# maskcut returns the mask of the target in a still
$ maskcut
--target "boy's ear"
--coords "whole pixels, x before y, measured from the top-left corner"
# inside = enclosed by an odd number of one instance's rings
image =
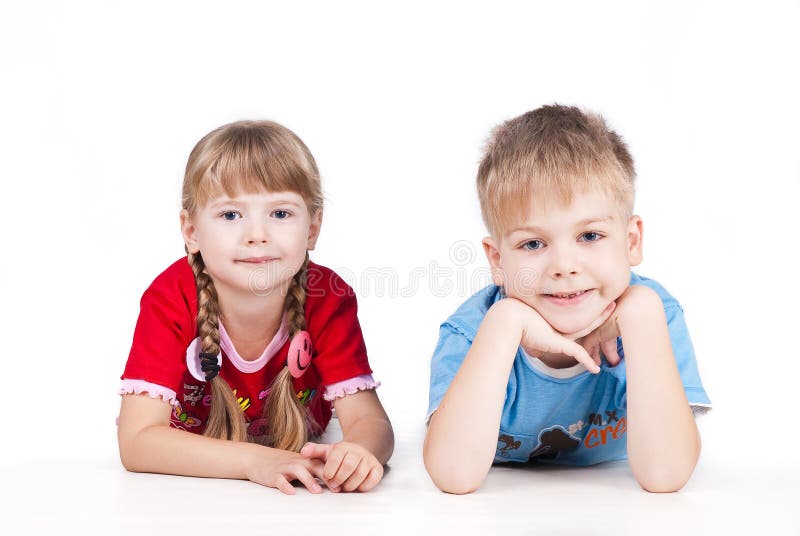
[[[483,248],[491,269],[493,283],[498,286],[504,286],[504,281],[503,272],[500,260],[499,244],[491,236],[487,236],[482,241]]]
[[[309,234],[307,246],[308,251],[314,250],[316,242],[318,238],[321,229],[322,217],[322,210],[318,210],[311,218],[311,221],[309,229]]]
[[[196,229],[190,218],[187,210],[182,210],[180,213],[180,220],[181,230],[188,253],[195,254],[199,251],[199,245],[196,236]]]
[[[634,215],[629,219],[627,232],[628,248],[628,258],[630,266],[635,266],[641,263],[643,259],[643,249],[642,245],[643,233],[643,223],[641,217]]]

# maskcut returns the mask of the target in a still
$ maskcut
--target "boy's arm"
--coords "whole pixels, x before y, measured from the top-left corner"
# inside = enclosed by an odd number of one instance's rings
[[[468,493],[477,489],[485,479],[494,457],[508,378],[521,338],[521,328],[513,312],[514,303],[510,300],[500,300],[489,309],[462,364],[430,421],[424,445],[423,455],[426,468],[435,485],[442,491],[459,494]]]
[[[670,492],[678,490],[687,482],[693,471],[700,453],[700,438],[674,358],[663,305],[658,295],[646,286],[632,286],[618,303],[616,318],[617,326],[624,345],[627,377],[627,448],[630,467],[637,481],[645,490],[653,492]]]
[[[575,340],[589,334],[606,322],[614,309],[612,304],[586,329],[566,336],[555,331],[536,311],[520,301],[508,298],[497,302],[488,311],[462,363],[430,421],[423,452],[426,468],[436,486],[447,492],[461,494],[476,490],[484,480],[493,461],[510,371],[520,345],[527,349],[568,355],[580,362],[593,373],[598,373],[601,369]]]

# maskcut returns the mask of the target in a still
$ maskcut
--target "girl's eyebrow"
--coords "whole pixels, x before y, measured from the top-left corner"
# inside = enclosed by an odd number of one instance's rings
[[[226,205],[243,206],[247,204],[243,202],[235,199],[227,198],[223,198],[215,201],[208,206],[212,209]],[[289,198],[276,198],[278,199],[269,200],[266,204],[271,206],[274,205],[291,205],[295,207],[300,207],[300,203]]]

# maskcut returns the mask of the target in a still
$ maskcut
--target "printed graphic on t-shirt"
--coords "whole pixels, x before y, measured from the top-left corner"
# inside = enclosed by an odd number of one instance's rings
[[[533,462],[540,460],[553,460],[562,452],[568,452],[577,448],[580,444],[580,440],[571,435],[562,426],[555,426],[544,430],[539,435],[539,444],[529,455],[528,461]]]
[[[627,428],[627,421],[622,409],[603,410],[603,413],[589,413],[587,417],[567,426],[553,425],[544,428],[535,436],[516,434],[501,430],[496,451],[496,457],[510,460],[535,462],[542,461],[553,461],[567,453],[572,453],[581,450],[588,453],[599,447],[607,447],[602,451],[608,453],[608,448],[625,448],[625,435]]]
[[[173,409],[173,419],[172,423],[174,427],[182,430],[189,431],[201,425],[202,421],[200,419],[190,415],[185,411],[179,402]]]

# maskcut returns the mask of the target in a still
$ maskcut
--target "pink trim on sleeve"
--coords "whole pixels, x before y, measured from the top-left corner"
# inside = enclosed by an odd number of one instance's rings
[[[123,379],[119,392],[120,395],[131,394],[139,394],[146,393],[152,398],[160,398],[174,406],[180,405],[177,399],[175,391],[157,384],[152,383],[139,379]]]
[[[350,379],[335,383],[331,385],[325,386],[325,391],[322,397],[328,401],[343,397],[349,394],[353,394],[362,390],[375,389],[380,386],[380,382],[376,382],[373,378],[371,374],[367,374],[354,377]]]

